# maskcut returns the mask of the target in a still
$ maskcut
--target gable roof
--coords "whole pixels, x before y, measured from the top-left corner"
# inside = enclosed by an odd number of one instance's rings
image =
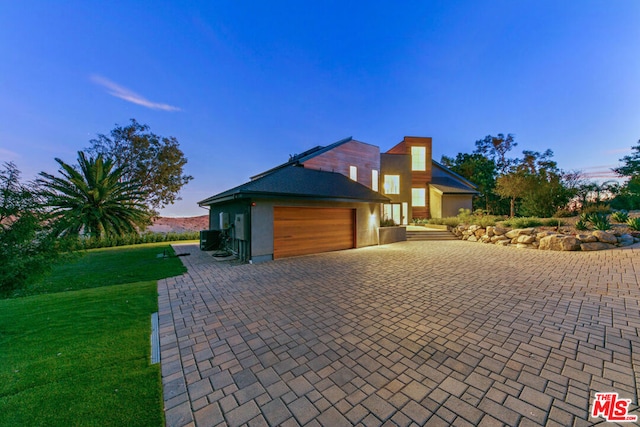
[[[459,181],[448,177],[433,177],[429,185],[435,188],[439,191],[444,194],[480,194],[477,190],[465,185]]]
[[[468,194],[475,195],[480,193],[477,190],[477,186],[460,175],[434,160],[432,160],[433,166],[445,174],[445,176],[433,175],[430,185],[443,194]]]
[[[451,179],[459,182],[459,185],[465,186],[471,189],[477,193],[477,186],[473,183],[465,178],[461,175],[453,171],[447,167],[432,159],[432,164],[439,169],[447,174]],[[437,178],[436,176],[432,178]]]
[[[246,183],[198,202],[200,206],[214,204],[244,198],[295,198],[352,202],[371,202],[382,203],[389,202],[390,199],[339,173],[315,170],[289,164],[281,166]]]
[[[303,153],[292,155],[288,162],[282,164],[254,176],[250,177],[251,180],[258,179],[285,167],[294,165],[298,165],[312,158],[324,153],[353,140],[353,137],[348,137],[326,146],[317,146],[303,152]]]

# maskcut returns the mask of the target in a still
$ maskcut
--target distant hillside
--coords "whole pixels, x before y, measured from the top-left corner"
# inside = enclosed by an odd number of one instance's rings
[[[191,231],[199,231],[208,229],[209,220],[207,214],[202,216],[192,217],[160,217],[153,221],[153,224],[147,228],[147,231],[164,233],[173,232],[177,233]]]

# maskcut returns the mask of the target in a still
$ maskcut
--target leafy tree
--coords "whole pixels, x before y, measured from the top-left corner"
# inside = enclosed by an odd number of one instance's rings
[[[146,195],[146,203],[154,210],[160,209],[179,200],[178,194],[181,188],[194,178],[182,172],[187,160],[179,147],[179,143],[175,137],[162,137],[149,131],[149,126],[138,123],[135,119],[131,119],[131,123],[127,126],[116,126],[110,133],[110,137],[100,133],[97,139],[90,140],[91,147],[87,149],[88,153],[115,159],[115,165],[119,168],[123,168],[123,178],[128,181],[136,182]]]
[[[523,214],[527,216],[550,217],[559,209],[565,206],[576,193],[574,188],[575,174],[566,174],[559,169],[556,162],[552,160],[553,153],[550,149],[542,153],[524,150],[522,158],[512,165],[509,172],[501,176],[497,180],[496,192],[502,196],[510,199],[510,216],[515,216],[516,201],[520,198],[520,208]]]
[[[497,178],[495,192],[502,197],[509,199],[510,205],[510,217],[514,218],[516,210],[515,207],[517,199],[523,197],[527,190],[527,186],[529,185],[529,175],[523,170],[515,170],[510,173],[501,176]]]
[[[633,210],[640,209],[640,176],[630,178],[623,186],[618,188],[618,193],[611,203],[611,207],[615,209]]]
[[[612,170],[621,176],[633,178],[634,177],[640,177],[640,139],[637,145],[632,147],[632,154],[623,157],[620,161],[624,163],[624,165]]]
[[[20,179],[20,172],[13,162],[7,162],[0,171],[0,294],[5,294],[25,283],[30,277],[47,269],[53,260],[59,256],[59,246],[43,220],[43,212],[35,185],[22,183]]]
[[[497,173],[500,174],[506,174],[512,166],[518,162],[514,159],[507,158],[507,153],[517,146],[513,134],[507,134],[506,138],[504,134],[499,134],[496,136],[487,135],[484,139],[475,141],[476,148],[475,153],[481,154],[495,162]]]
[[[113,159],[104,159],[102,155],[87,158],[81,150],[78,154],[78,168],[72,167],[58,158],[54,159],[59,163],[61,178],[41,171],[39,182],[43,188],[42,194],[49,208],[55,231],[59,235],[75,236],[84,233],[96,238],[112,235],[121,235],[137,232],[137,228],[147,226],[151,214],[144,203],[146,194],[138,185],[124,179],[124,167],[115,168]]]
[[[611,205],[613,208],[631,210],[636,209],[640,209],[640,139],[637,145],[632,147],[632,154],[625,156],[619,160],[625,164],[612,170],[619,175],[630,179],[624,185],[620,187],[617,195]]]
[[[474,209],[483,209],[489,212],[500,211],[496,205],[500,199],[495,193],[496,179],[496,166],[494,161],[479,153],[458,153],[455,159],[446,156],[442,156],[441,161],[447,167],[470,181],[476,185],[480,194],[477,198],[474,198]]]

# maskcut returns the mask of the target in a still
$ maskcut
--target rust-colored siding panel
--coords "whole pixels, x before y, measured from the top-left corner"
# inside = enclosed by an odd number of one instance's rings
[[[411,171],[411,188],[424,188],[427,196],[425,207],[418,207],[412,206],[412,216],[415,218],[429,218],[430,216],[428,184],[432,181],[432,138],[428,137],[417,137],[405,136],[401,142],[386,152],[389,154],[398,154],[411,155],[411,147],[418,146],[426,148],[426,171]]]
[[[356,166],[358,170],[357,182],[358,182],[370,188],[372,187],[372,169],[380,171],[380,154],[379,147],[352,140],[303,162],[305,168],[334,172],[342,174],[348,177],[350,176],[349,166]]]
[[[283,258],[293,256],[347,249],[355,247],[355,210],[348,208],[319,208],[297,207],[274,207],[274,259]]]

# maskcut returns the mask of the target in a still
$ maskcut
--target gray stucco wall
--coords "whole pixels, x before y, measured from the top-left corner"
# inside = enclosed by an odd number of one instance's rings
[[[457,216],[459,213],[459,209],[463,208],[466,209],[473,210],[472,199],[472,195],[465,195],[445,194],[442,198],[442,217],[446,217]]]
[[[430,187],[430,196],[431,200],[430,211],[432,218],[439,218],[457,216],[459,213],[459,209],[463,208],[472,210],[472,196],[464,194],[443,194]]]

